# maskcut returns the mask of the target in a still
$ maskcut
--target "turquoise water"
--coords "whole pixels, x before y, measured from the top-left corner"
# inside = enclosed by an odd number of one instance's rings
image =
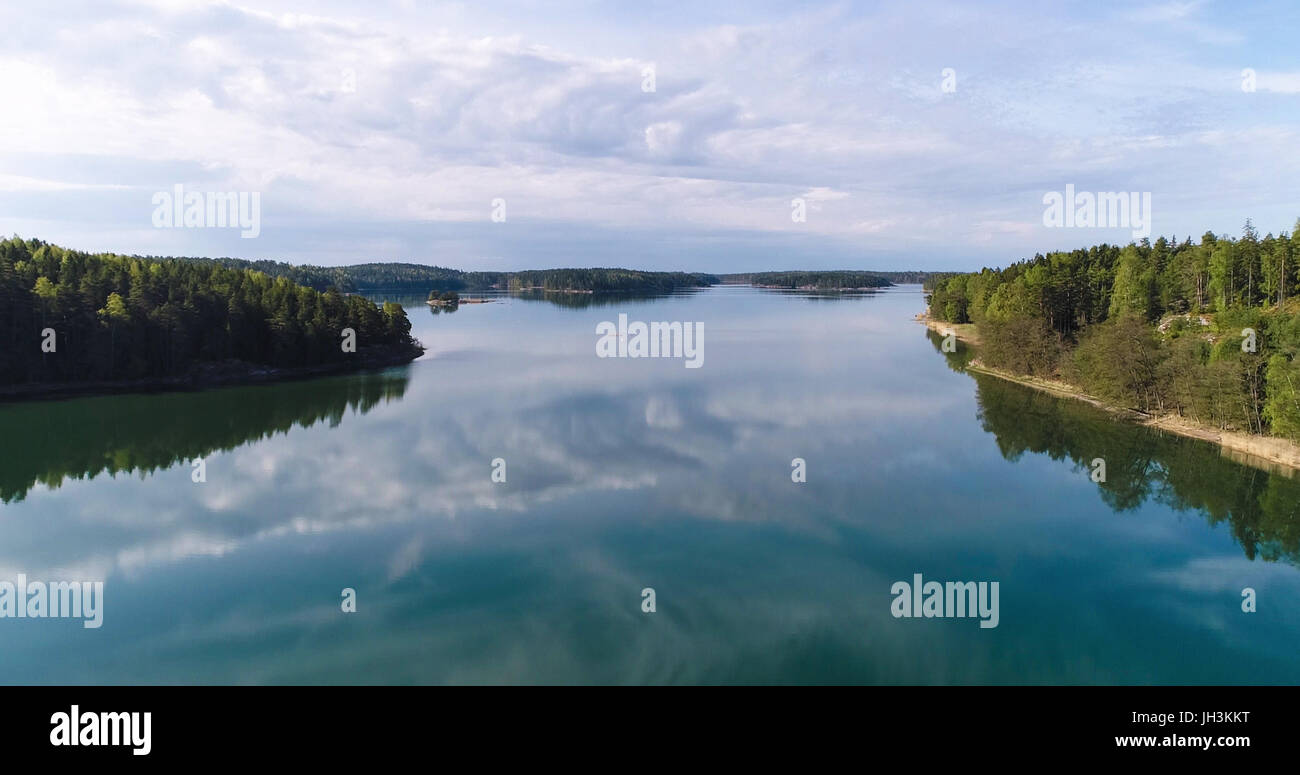
[[[439,313],[402,298],[428,354],[410,365],[380,373],[202,392],[92,398],[0,406],[0,579],[103,580],[103,627],[86,630],[78,620],[0,618],[0,683],[1294,683],[1300,680],[1299,481],[1225,460],[1215,447],[1124,424],[1081,404],[961,371],[962,353],[943,354],[937,337],[911,319],[924,305],[915,285],[862,296],[821,297],[726,286],[656,298],[507,298]],[[927,580],[999,582],[999,626],[982,629],[975,618],[894,618],[890,586],[917,573]],[[688,370],[681,359],[596,358],[597,323],[631,319],[703,322],[704,366]],[[1105,484],[1089,477],[1096,457],[1108,463]],[[1257,611],[1242,612],[1242,589],[1255,589]],[[793,458],[806,461],[806,483],[792,482]],[[356,613],[340,610],[345,587],[356,592]],[[642,611],[644,588],[654,588],[656,611]],[[206,482],[191,481],[196,457],[204,459]],[[497,458],[505,463],[505,482],[492,481]]]

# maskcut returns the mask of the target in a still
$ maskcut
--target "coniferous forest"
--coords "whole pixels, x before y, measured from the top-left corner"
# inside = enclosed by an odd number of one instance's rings
[[[255,366],[288,369],[355,364],[409,361],[423,351],[410,334],[410,324],[400,304],[387,303],[380,307],[362,297],[345,295],[333,288],[323,292],[247,268],[229,268],[216,262],[157,259],[80,252],[17,237],[0,242],[0,386],[152,380],[191,376],[202,367],[224,366],[228,372]],[[355,349],[344,347],[345,328],[355,332]]]
[[[543,270],[530,270],[511,273],[508,279],[509,289],[514,290],[580,291],[589,292],[644,292],[655,293],[668,292],[681,288],[707,287],[718,282],[717,276],[700,273],[672,272],[652,272],[614,268],[562,268]]]
[[[324,291],[332,287],[346,293],[380,290],[393,291],[407,290],[426,291],[431,289],[465,291],[477,291],[504,287],[509,275],[503,272],[469,272],[438,266],[404,263],[370,263],[330,267],[306,264],[297,265],[279,261],[224,258],[197,258],[183,257],[178,260],[202,263],[214,263],[229,268],[257,270],[272,277],[283,277],[296,284]]]
[[[787,271],[783,272],[765,272],[750,274],[749,281],[756,286],[789,289],[842,290],[888,287],[892,284],[890,280],[872,273],[856,271]]]
[[[871,287],[883,287],[889,284],[924,284],[935,272],[915,270],[900,271],[850,270],[795,270],[720,274],[720,282],[726,284],[752,284],[761,286],[791,288],[806,287],[829,290],[844,288]],[[853,286],[849,283],[863,283]]]
[[[1154,414],[1175,414],[1210,427],[1300,440],[1300,300],[1297,288],[1297,262],[1300,258],[1300,222],[1291,234],[1260,236],[1249,220],[1238,238],[1206,232],[1197,243],[1162,238],[1121,247],[1107,244],[1066,252],[1047,253],[1000,269],[933,277],[928,283],[930,317],[940,321],[975,324],[981,341],[977,352],[984,365],[1024,375],[1064,380],[1111,404]]]
[[[667,292],[678,288],[703,287],[719,282],[717,276],[699,273],[643,271],[617,268],[561,268],[512,272],[466,271],[437,266],[406,263],[370,263],[331,267],[263,260],[256,261],[228,258],[179,258],[185,261],[260,271],[272,277],[283,277],[294,283],[323,291],[333,287],[343,292],[390,291],[469,291],[538,289],[564,291],[622,292]]]

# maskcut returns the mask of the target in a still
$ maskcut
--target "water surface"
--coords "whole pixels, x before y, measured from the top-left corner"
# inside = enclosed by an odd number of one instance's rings
[[[937,337],[911,320],[924,304],[918,286],[836,298],[726,286],[662,297],[507,297],[446,312],[403,298],[427,356],[408,366],[377,373],[201,392],[90,398],[0,406],[0,578],[104,580],[104,626],[90,631],[75,621],[0,619],[0,683],[1295,683],[1300,680],[1299,482],[1223,459],[1216,447],[1116,421],[1092,408],[961,371],[962,354],[943,354]],[[895,619],[890,586],[916,573],[935,580],[988,580],[1000,583],[1000,625],[982,630],[974,619]],[[595,357],[595,325],[624,313],[632,320],[702,321],[705,366],[692,370],[676,359],[602,359]],[[343,588],[357,590],[357,613],[339,610]],[[1107,482],[1092,482],[1089,461],[1107,460]],[[1258,612],[1240,610],[1244,587],[1257,590]],[[807,461],[807,483],[791,482],[791,460]],[[641,589],[656,590],[657,612],[641,612]],[[193,483],[191,460],[202,457],[208,481]],[[506,483],[491,481],[494,458],[506,461]]]

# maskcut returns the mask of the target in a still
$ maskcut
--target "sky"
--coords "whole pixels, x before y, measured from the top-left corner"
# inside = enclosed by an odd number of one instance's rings
[[[961,270],[1004,265],[1046,251],[1133,240],[1132,228],[1045,226],[1045,197],[1051,192],[1140,192],[1151,196],[1151,237],[1238,233],[1249,217],[1261,233],[1290,231],[1300,213],[1300,4],[1292,2],[883,2],[879,3],[691,2],[224,2],[20,1],[0,5],[0,105],[0,231],[94,252],[242,257],[328,265],[399,260],[487,271],[583,265],[722,272],[809,268]],[[159,227],[157,193],[256,193],[257,236],[217,225]]]

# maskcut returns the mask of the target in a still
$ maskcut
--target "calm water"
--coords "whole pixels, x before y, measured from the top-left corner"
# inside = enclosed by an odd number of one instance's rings
[[[429,354],[409,366],[381,373],[189,394],[122,396],[0,406],[0,579],[103,579],[106,599],[103,628],[84,629],[77,620],[0,619],[1,683],[840,683],[1300,683],[1300,481],[1229,462],[1210,446],[1119,423],[1087,407],[960,371],[962,356],[941,353],[936,337],[911,320],[924,304],[917,286],[838,300],[723,286],[696,293],[596,305],[591,297],[506,300],[435,314],[416,299],[403,299]],[[632,320],[702,321],[705,333],[704,367],[688,370],[679,359],[597,359],[594,326],[625,311]],[[919,572],[934,580],[1000,582],[1000,626],[982,630],[975,619],[894,619],[890,586]],[[1107,483],[1092,483],[1088,462],[1107,459]],[[190,458],[205,457],[207,482],[192,483]],[[358,612],[339,611],[344,587],[356,589]],[[790,481],[794,457],[807,460],[807,484]],[[1241,612],[1244,587],[1257,590],[1258,612]],[[640,610],[644,587],[656,589],[657,612]],[[491,481],[493,458],[506,460],[506,483]]]

